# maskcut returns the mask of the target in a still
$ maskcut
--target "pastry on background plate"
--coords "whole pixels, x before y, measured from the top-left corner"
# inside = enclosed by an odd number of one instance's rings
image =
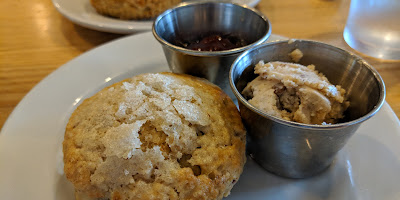
[[[221,199],[228,195],[242,172],[245,161],[245,130],[236,107],[230,98],[219,88],[206,80],[190,76],[165,72],[142,74],[122,81],[105,88],[93,96],[83,101],[72,114],[67,125],[63,144],[64,162],[64,169],[67,179],[74,183],[76,199]]]
[[[122,19],[149,19],[155,17],[160,14],[167,9],[172,7],[176,5],[182,1],[180,0],[90,0],[91,4],[96,10],[98,13]]]

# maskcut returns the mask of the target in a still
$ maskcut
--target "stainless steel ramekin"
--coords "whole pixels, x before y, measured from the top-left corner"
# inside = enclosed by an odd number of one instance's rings
[[[199,1],[195,2],[183,3],[173,8],[166,11],[157,17],[153,25],[153,33],[155,37],[161,44],[170,68],[172,72],[189,74],[205,78],[219,86],[232,97],[233,95],[229,86],[229,70],[232,63],[237,56],[244,51],[266,41],[269,37],[271,33],[271,26],[269,20],[259,12],[252,8],[237,4],[222,2]],[[174,41],[178,38],[186,40],[192,40],[201,35],[206,35],[210,33],[234,34],[248,41],[248,45],[238,48],[222,51],[200,51],[190,50],[176,45]]]
[[[284,177],[297,178],[304,178],[317,174],[330,166],[336,154],[345,144],[363,122],[374,115],[383,105],[385,97],[385,87],[382,79],[376,70],[360,57],[339,48],[319,42],[302,40],[297,40],[293,42],[283,41],[260,45],[245,52],[236,59],[232,65],[230,72],[230,85],[239,103],[240,112],[248,132],[248,151],[255,161],[267,170]],[[249,103],[241,94],[245,86],[256,77],[254,73],[254,66],[261,60],[268,61],[276,61],[293,62],[288,54],[296,48],[300,49],[304,55],[299,64],[307,65],[314,64],[317,70],[325,75],[331,83],[342,86],[347,92],[347,97],[351,105],[345,113],[346,117],[343,122],[330,125],[315,125],[305,124],[284,120],[265,113]]]

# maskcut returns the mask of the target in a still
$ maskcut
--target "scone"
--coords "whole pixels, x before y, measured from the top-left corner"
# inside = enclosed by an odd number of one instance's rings
[[[172,7],[176,5],[182,1],[180,0],[91,0],[91,5],[95,8],[98,13],[122,19],[147,19],[155,17],[160,14],[167,9]]]
[[[114,200],[127,199],[166,199],[221,199],[229,194],[231,189],[238,180],[245,162],[245,131],[239,114],[231,99],[219,88],[204,79],[164,72],[152,74],[142,74],[107,87],[88,99],[84,100],[72,114],[67,125],[63,144],[64,160],[64,169],[66,176],[74,185],[77,199],[110,199]]]

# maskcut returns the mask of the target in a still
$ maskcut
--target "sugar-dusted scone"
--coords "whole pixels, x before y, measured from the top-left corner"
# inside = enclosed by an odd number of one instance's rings
[[[160,14],[167,9],[172,7],[176,5],[182,1],[180,0],[91,0],[91,5],[95,8],[98,13],[122,19],[147,19],[155,17]]]
[[[221,199],[229,194],[232,187],[238,180],[245,162],[245,131],[239,114],[231,99],[219,88],[205,80],[186,75],[181,75],[165,72],[153,74],[142,74],[107,87],[88,99],[84,100],[71,116],[67,125],[63,144],[64,160],[64,169],[67,179],[71,181],[75,187],[77,199],[155,199]]]

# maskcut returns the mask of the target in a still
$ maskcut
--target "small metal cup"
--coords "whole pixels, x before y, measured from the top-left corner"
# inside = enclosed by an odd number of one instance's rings
[[[241,115],[248,132],[248,151],[255,161],[267,170],[281,176],[292,178],[302,178],[309,177],[321,172],[331,164],[335,156],[362,123],[373,115],[381,108],[385,98],[385,88],[384,83],[377,71],[364,60],[353,54],[333,46],[313,41],[298,40],[290,44],[286,41],[270,43],[258,46],[245,52],[236,59],[232,65],[230,72],[230,85],[238,100]],[[296,48],[300,49],[304,55],[299,63],[305,65],[315,64],[317,70],[325,75],[331,83],[342,86],[347,92],[347,97],[351,105],[345,113],[345,119],[340,123],[329,125],[312,125],[288,121],[267,114],[250,104],[241,94],[245,86],[256,77],[254,73],[254,66],[261,60],[268,61],[278,61],[293,62],[288,54]]]
[[[230,67],[235,58],[247,49],[253,47],[266,41],[269,37],[271,33],[271,27],[267,18],[257,11],[251,8],[232,3],[199,1],[198,2],[183,3],[174,8],[168,10],[157,17],[153,25],[153,35],[161,44],[170,68],[172,72],[188,74],[205,78],[222,88],[224,91],[233,95],[230,89],[228,76]],[[201,35],[206,35],[211,33],[228,34],[233,34],[247,41],[249,45],[229,50],[221,51],[198,51],[186,49],[175,44],[176,39],[192,40]]]

